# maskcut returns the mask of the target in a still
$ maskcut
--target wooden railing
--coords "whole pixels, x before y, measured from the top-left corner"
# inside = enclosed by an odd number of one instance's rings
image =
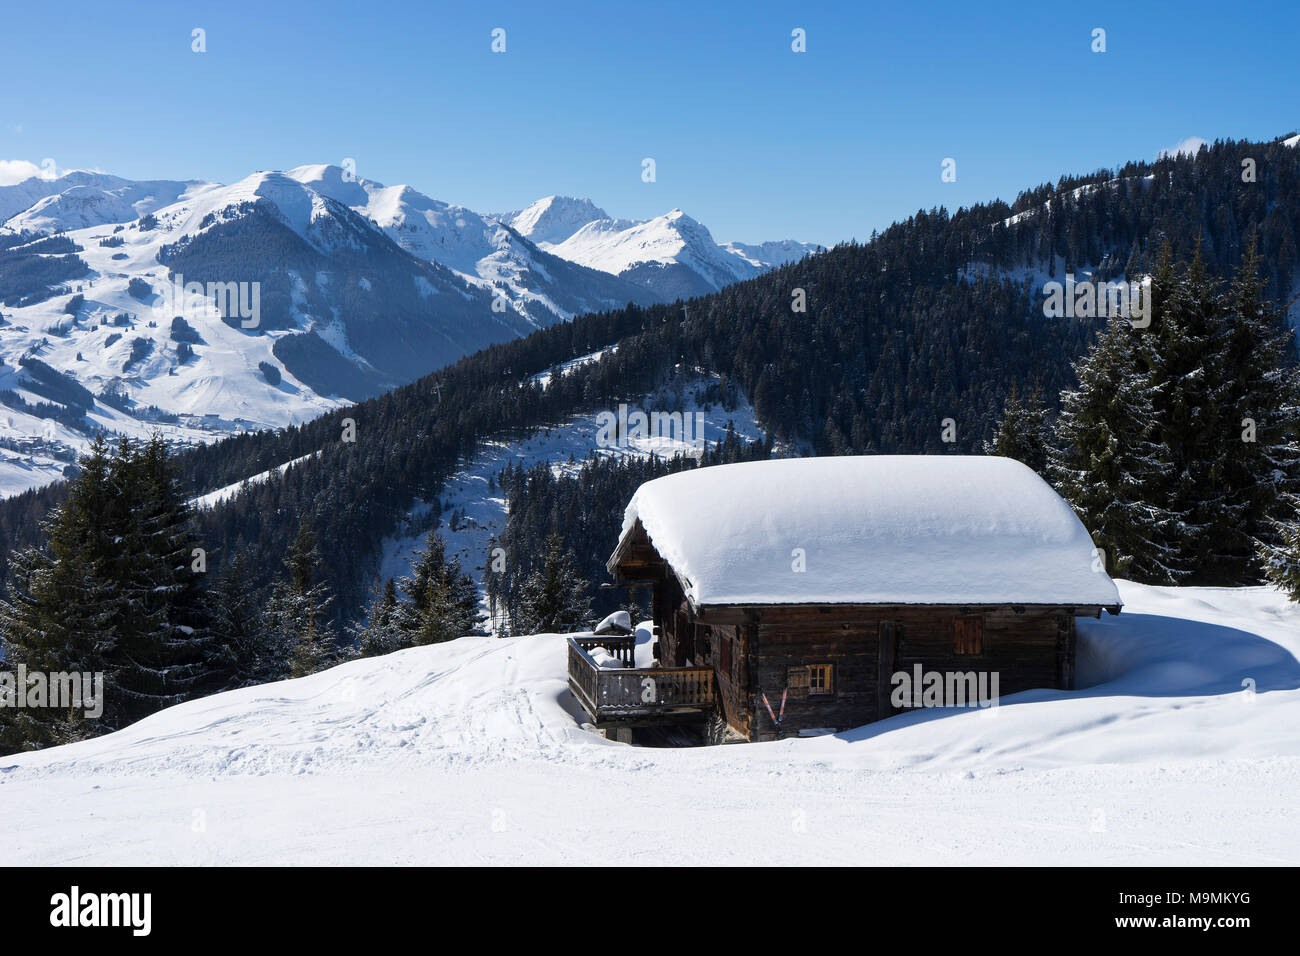
[[[705,667],[600,667],[587,651],[593,647],[604,647],[616,654],[607,642],[609,638],[582,638],[568,639],[568,670],[570,686],[586,711],[597,721],[640,717],[705,715],[712,709],[715,698],[713,669]]]
[[[599,668],[584,648],[579,645],[577,639],[570,638],[567,643],[568,647],[568,672],[570,685],[582,706],[593,718],[597,716],[597,707],[595,702],[599,697]]]
[[[571,638],[583,651],[589,651],[597,647],[603,647],[612,655],[617,657],[624,667],[633,667],[635,663],[634,651],[636,639],[634,635],[621,635],[585,636]]]

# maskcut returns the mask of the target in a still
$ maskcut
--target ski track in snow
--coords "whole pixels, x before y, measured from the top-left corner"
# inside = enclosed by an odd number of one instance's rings
[[[1080,682],[1102,681],[1084,690],[1020,693],[991,711],[910,713],[832,737],[693,749],[648,749],[613,743],[582,727],[566,684],[564,636],[470,638],[342,665],[307,678],[236,691],[173,707],[109,737],[0,760],[0,800],[14,843],[10,864],[413,864],[417,863],[696,864],[1300,864],[1300,609],[1272,589],[1161,589],[1120,582],[1125,613],[1081,624]],[[1241,692],[1242,673],[1255,680],[1257,694]]]

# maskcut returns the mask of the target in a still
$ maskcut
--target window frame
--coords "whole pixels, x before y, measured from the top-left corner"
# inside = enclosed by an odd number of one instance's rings
[[[807,697],[814,698],[832,697],[836,695],[835,680],[835,665],[831,662],[819,662],[806,665],[808,672],[808,684]],[[818,670],[824,670],[825,682],[822,689],[818,689],[814,683],[814,673]]]
[[[952,628],[952,648],[954,656],[965,657],[983,657],[986,651],[985,634],[985,615],[976,613],[974,614],[959,614],[954,616]],[[961,634],[963,624],[975,624],[975,635]],[[963,649],[970,647],[973,642],[975,650]]]

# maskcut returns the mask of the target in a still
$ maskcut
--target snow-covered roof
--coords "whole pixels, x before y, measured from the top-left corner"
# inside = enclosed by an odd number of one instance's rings
[[[1033,471],[1017,461],[1000,457],[943,455],[830,457],[775,460],[706,467],[673,474],[641,485],[626,509],[619,544],[625,542],[639,521],[659,555],[674,569],[695,606],[821,603],[874,604],[1053,604],[1112,607],[1122,604],[1115,585],[1101,567],[1088,532],[1066,503]]]

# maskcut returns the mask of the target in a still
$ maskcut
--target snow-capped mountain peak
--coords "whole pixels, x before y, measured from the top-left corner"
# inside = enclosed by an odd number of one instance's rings
[[[137,216],[132,206],[114,192],[88,185],[77,185],[57,194],[45,196],[14,218],[15,229],[39,232],[81,228],[112,222],[130,221]]]
[[[737,281],[753,277],[762,271],[746,260],[725,250],[714,241],[707,228],[676,207],[664,215],[642,222],[601,219],[588,223],[562,243],[550,248],[553,253],[571,261],[620,276],[652,289],[666,299],[703,294]]]
[[[533,240],[541,248],[567,260],[629,280],[665,299],[705,294],[808,254],[814,246],[790,240],[752,245],[733,243],[719,246],[706,226],[678,207],[650,220],[614,219],[585,199],[548,196],[505,218],[519,234]]]
[[[133,181],[104,173],[76,170],[54,179],[34,177],[14,185],[0,187],[0,223],[6,230],[47,233],[130,221],[177,201],[188,193],[208,185],[197,181]]]
[[[667,299],[709,292],[802,257],[815,249],[811,244],[788,240],[751,245],[739,243],[717,244],[707,227],[678,207],[650,220],[614,219],[587,199],[548,195],[520,211],[500,217],[518,233],[561,258],[627,279]]]
[[[722,247],[729,252],[742,258],[761,270],[775,268],[800,259],[819,248],[814,244],[789,239],[755,244],[748,244],[735,241],[724,243]]]
[[[284,175],[348,206],[365,205],[369,200],[369,193],[367,189],[368,181],[357,177],[337,165],[326,164],[303,165],[287,171]]]
[[[544,248],[561,243],[590,222],[609,219],[609,215],[588,198],[581,199],[552,195],[538,200],[519,212],[503,217],[515,231]]]
[[[511,310],[532,326],[546,325],[582,312],[624,305],[627,301],[657,302],[654,293],[552,257],[509,225],[465,207],[432,198],[407,185],[386,186],[373,180],[352,177],[336,166],[310,165],[294,169],[285,175],[347,206],[374,223],[403,249],[420,259],[444,265],[468,283],[505,297]],[[589,209],[602,212],[587,201]]]

